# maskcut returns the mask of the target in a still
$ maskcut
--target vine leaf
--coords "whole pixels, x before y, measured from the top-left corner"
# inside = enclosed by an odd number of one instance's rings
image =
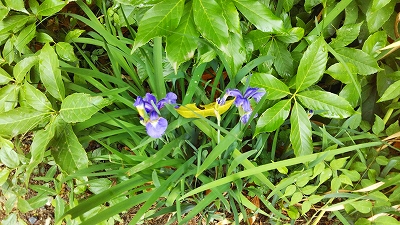
[[[295,156],[299,157],[300,156],[311,154],[313,152],[311,124],[308,118],[308,116],[303,107],[297,102],[295,102],[292,111],[290,118],[291,127],[290,136],[290,140],[292,144],[294,151]]]
[[[290,110],[291,102],[288,98],[287,100],[284,100],[280,101],[270,108],[265,111],[260,117],[257,122],[255,134],[253,135],[256,135],[262,132],[271,132],[279,128],[283,123],[289,115]]]
[[[263,88],[267,91],[267,99],[273,100],[285,98],[289,93],[290,95],[290,91],[287,85],[272,75],[271,74],[261,73],[254,73],[251,77],[250,81],[250,85],[253,86]]]

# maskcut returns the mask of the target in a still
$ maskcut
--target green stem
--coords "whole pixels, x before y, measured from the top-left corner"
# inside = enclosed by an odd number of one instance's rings
[[[391,116],[394,110],[394,108],[390,107],[392,108],[389,108],[385,115],[383,119],[385,125],[387,123]],[[399,101],[399,97],[398,97],[394,99],[393,99],[392,103],[398,102]]]
[[[155,37],[154,40],[153,53],[154,73],[154,80],[155,90],[153,90],[156,94],[158,99],[164,98],[166,95],[166,90],[164,81],[163,70],[162,60],[163,58],[163,54],[162,37]]]

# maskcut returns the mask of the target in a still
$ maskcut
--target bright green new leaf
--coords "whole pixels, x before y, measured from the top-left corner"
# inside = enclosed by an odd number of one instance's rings
[[[349,102],[352,107],[352,108],[356,108],[358,105],[360,98],[360,96],[353,93],[357,93],[357,86],[355,85],[358,85],[358,88],[361,88],[359,83],[355,84],[353,83],[349,83],[343,87],[339,94],[339,96],[343,98],[347,101]]]
[[[284,29],[283,25],[283,21],[272,12],[267,6],[256,0],[234,0],[235,5],[244,16],[258,29],[264,32],[270,32],[283,31]]]
[[[30,41],[34,38],[36,29],[36,25],[34,22],[23,29],[21,31],[18,35],[16,39],[15,44],[16,49],[20,52],[24,51],[23,50]]]
[[[377,225],[399,225],[400,223],[397,219],[392,216],[388,215],[382,215],[373,220],[374,223],[372,224]]]
[[[29,19],[33,18],[27,15],[11,15],[13,16],[8,16],[4,18],[4,19],[0,21],[0,34],[4,34],[11,30],[15,33],[19,31],[23,26],[23,25],[27,23]]]
[[[69,31],[65,37],[65,42],[71,43],[72,41],[73,43],[73,39],[77,38],[82,34],[86,31],[85,30],[75,29],[70,31]]]
[[[13,71],[13,75],[16,81],[16,83],[21,83],[25,78],[25,77],[32,67],[37,64],[38,60],[39,60],[37,56],[29,56],[18,62],[14,67]]]
[[[356,80],[357,70],[357,68],[352,64],[348,63],[346,64],[348,69],[350,70],[351,74],[353,77],[353,79],[350,76],[350,75],[347,70],[343,64],[339,62],[332,65],[324,72],[328,74],[331,76],[331,77],[342,82],[343,83],[348,84],[352,83],[353,80]]]
[[[265,111],[260,117],[257,122],[256,130],[254,135],[256,135],[262,132],[271,132],[279,128],[283,123],[289,115],[291,105],[291,101],[289,99],[287,100],[283,100],[277,103],[273,106]]]
[[[323,38],[324,37],[320,37],[308,47],[300,61],[296,77],[296,87],[298,92],[305,89],[316,83],[321,77],[323,75],[328,58],[328,53],[326,49],[326,44]]]
[[[286,32],[280,33],[276,35],[277,39],[285,43],[289,43],[288,44],[297,42],[301,40],[303,38],[304,34],[304,29],[300,27],[295,27],[290,29]]]
[[[251,40],[252,44],[253,44],[254,50],[258,50],[266,45],[266,43],[268,43],[271,38],[272,35],[261,31],[259,30],[252,30],[245,36],[245,40],[247,38]]]
[[[70,123],[82,122],[88,120],[93,115],[105,106],[111,103],[107,100],[100,96],[90,96],[89,94],[81,93],[75,93],[70,95],[65,98],[61,105],[60,114],[61,117],[65,122]]]
[[[48,43],[43,46],[40,52],[39,57],[39,68],[40,76],[41,80],[49,93],[55,98],[59,100],[64,100],[65,90],[61,75],[61,70],[57,67],[59,67],[59,61],[57,55],[52,47]]]
[[[236,34],[240,34],[241,32],[241,28],[240,23],[239,14],[232,0],[220,0],[222,7],[223,5],[222,9],[223,15],[226,19],[229,31]]]
[[[6,168],[2,168],[2,170],[0,172],[0,186],[1,186],[6,182],[11,171],[10,169]]]
[[[20,86],[14,84],[10,84],[5,86],[0,89],[0,113],[6,112],[13,109],[17,106],[18,102],[18,97]]]
[[[78,59],[75,54],[73,46],[69,43],[65,42],[58,42],[56,45],[56,51],[59,57],[64,60],[70,62],[74,62],[78,60]]]
[[[369,213],[372,209],[372,202],[368,200],[358,200],[360,201],[351,202],[350,205],[351,205],[358,211],[362,213]]]
[[[300,156],[311,154],[313,152],[312,137],[311,124],[309,120],[306,112],[302,106],[299,103],[295,102],[293,106],[292,111],[290,118],[291,127],[290,136],[290,140],[292,144],[294,151],[295,156],[299,157]]]
[[[75,134],[72,128],[71,124],[64,123],[61,120],[56,130],[57,134],[57,139],[53,142],[54,148],[51,152],[53,156],[55,161],[60,167],[64,171],[68,174],[71,174],[77,170],[85,168],[88,166],[88,158],[86,153]]]
[[[44,93],[41,92],[41,91],[30,84],[26,82],[25,83],[22,87],[22,91],[25,102],[30,106],[35,109],[42,112],[48,112],[53,110],[50,102],[47,98]]]
[[[28,12],[25,8],[24,0],[4,0],[5,5],[11,9],[14,10],[26,13],[28,14]]]
[[[196,29],[193,19],[192,15],[191,4],[186,4],[182,18],[179,25],[173,34],[169,36],[167,36],[166,41],[166,54],[167,58],[170,62],[176,72],[180,64],[192,58],[197,47],[197,41],[199,34]]]
[[[20,107],[0,114],[0,135],[9,137],[13,137],[19,134],[25,133],[31,130],[41,123],[48,119],[49,114],[47,113],[40,112],[34,109],[26,107]]]
[[[391,1],[379,9],[373,9],[372,7],[367,10],[366,14],[365,14],[369,32],[372,33],[377,31],[382,28],[383,24],[390,18],[391,14],[387,12],[393,12],[395,6],[397,2],[395,1]]]
[[[57,0],[45,0],[38,8],[37,15],[42,16],[50,16],[60,11],[68,2],[69,1]]]
[[[9,8],[8,8],[5,6],[1,4],[0,5],[0,21],[1,21],[7,16],[9,12]]]
[[[242,65],[246,60],[246,49],[244,45],[244,40],[243,42],[242,36],[234,33],[230,33],[229,36],[229,43],[227,46],[226,52],[221,53],[223,54],[225,59],[228,63],[229,68],[230,67],[232,75],[233,74],[237,74],[237,73],[242,66]],[[228,52],[229,54],[225,53]]]
[[[373,0],[372,3],[371,7],[370,8],[371,11],[375,11],[379,10],[385,6],[392,1],[390,0]]]
[[[348,102],[343,98],[335,94],[325,91],[316,90],[312,91],[305,91],[298,94],[297,96],[303,105],[310,109],[323,111],[319,115],[330,118],[346,118],[350,116],[355,113],[354,109],[352,107],[349,102]]]
[[[378,31],[371,35],[370,35],[364,43],[362,48],[362,52],[363,51],[374,57],[378,56],[380,53],[380,49],[381,49],[387,45],[387,35],[385,31]]]
[[[400,96],[400,80],[399,80],[390,85],[383,94],[381,98],[377,101],[380,102],[381,102],[389,100],[396,98]]]
[[[198,30],[204,38],[208,40],[221,50],[227,53],[227,46],[229,42],[229,34],[228,27],[226,19],[222,16],[221,12],[223,11],[221,6],[214,0],[193,0],[193,9],[194,21]]]
[[[357,22],[358,18],[359,7],[357,2],[355,1],[350,1],[350,3],[346,6],[345,10],[345,14],[344,25],[350,24],[354,24]]]
[[[164,36],[170,34],[170,32],[175,30],[179,24],[181,17],[183,13],[184,5],[185,0],[164,0],[164,1],[157,3],[144,14],[139,24],[138,32],[133,46],[132,48],[132,52],[136,50],[139,47],[147,43],[151,39],[158,36]]]
[[[375,119],[374,123],[372,127],[372,130],[375,135],[377,135],[382,132],[385,128],[385,124],[383,120],[377,115],[375,115]]]
[[[251,77],[250,82],[250,86],[258,87],[263,88],[267,91],[267,99],[273,100],[285,98],[290,93],[289,89],[286,84],[281,81],[274,76],[270,74],[262,73],[254,73]]]
[[[185,105],[178,108],[176,110],[179,114],[186,118],[198,118],[212,116],[216,116],[216,111],[220,115],[224,113],[230,108],[234,101],[235,100],[228,100],[224,105],[220,106],[215,102],[211,103],[207,105],[201,105],[201,109],[197,107],[195,103]]]
[[[18,155],[13,149],[12,147],[6,144],[1,144],[0,147],[0,161],[7,167],[12,169],[17,168],[20,163]]]
[[[351,24],[345,25],[340,28],[336,31],[336,37],[331,40],[330,44],[333,48],[340,47],[344,47],[350,44],[355,40],[356,40],[360,32],[360,30],[362,23],[359,23],[355,24]]]
[[[0,85],[3,85],[9,83],[12,79],[10,75],[9,75],[7,71],[6,71],[2,68],[0,66]]]

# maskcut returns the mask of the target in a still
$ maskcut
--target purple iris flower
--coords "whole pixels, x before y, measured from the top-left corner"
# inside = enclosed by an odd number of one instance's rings
[[[156,98],[153,94],[147,93],[144,98],[138,96],[134,104],[137,109],[140,116],[141,122],[146,128],[147,134],[151,137],[156,138],[160,138],[164,133],[167,128],[168,124],[167,120],[160,116],[160,112],[159,110],[163,108],[166,104],[175,104],[177,99],[176,93],[169,92],[166,97],[157,102]]]
[[[261,98],[266,94],[265,90],[261,88],[255,88],[249,87],[249,89],[248,87],[243,95],[242,96],[242,92],[237,89],[227,89],[226,93],[223,97],[222,99],[218,99],[218,104],[222,105],[225,104],[226,100],[229,96],[235,97],[235,99],[234,103],[239,110],[239,113],[241,117],[241,122],[243,123],[247,123],[250,117],[253,110],[250,104],[250,99],[254,99],[257,102],[259,102]]]

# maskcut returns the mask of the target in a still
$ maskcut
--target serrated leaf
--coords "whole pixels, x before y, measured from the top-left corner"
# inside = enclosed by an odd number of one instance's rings
[[[9,83],[12,79],[10,75],[2,68],[0,66],[0,85],[3,85]]]
[[[86,153],[75,134],[72,129],[71,124],[67,124],[60,121],[60,123],[56,130],[58,138],[54,142],[56,144],[51,152],[54,158],[56,163],[60,166],[60,168],[68,174],[71,174],[77,170],[85,168],[88,166],[88,158]]]
[[[65,90],[61,75],[61,70],[57,67],[59,67],[59,61],[57,55],[52,47],[48,43],[43,46],[38,57],[39,57],[39,71],[41,80],[49,93],[55,98],[59,100],[64,100]]]
[[[220,116],[221,115],[227,111],[231,106],[233,104],[234,100],[228,100],[224,105],[220,106],[216,106],[217,103],[214,102],[207,105],[201,105],[202,110],[195,105],[197,104],[188,104],[180,107],[175,110],[182,116],[186,118],[196,118],[212,116],[216,116],[215,112],[218,112]]]
[[[335,94],[329,92],[316,90],[314,91],[305,91],[298,94],[297,96],[301,103],[306,106],[306,107],[315,111],[319,110],[323,111],[319,115],[330,118],[346,118],[350,116],[355,113],[354,109],[352,107],[349,102],[348,102],[343,98]]]
[[[282,100],[270,108],[267,109],[260,117],[257,122],[255,134],[253,135],[256,135],[262,132],[270,132],[274,131],[280,127],[289,115],[290,112],[291,102],[290,100]]]
[[[367,53],[373,57],[377,57],[380,53],[380,49],[384,48],[387,44],[387,35],[385,31],[378,31],[371,35],[370,35],[364,43],[362,48],[362,52],[363,51]]]
[[[82,122],[88,120],[93,115],[105,106],[111,103],[109,101],[100,96],[90,96],[89,94],[79,93],[75,93],[70,95],[65,98],[61,105],[60,114],[61,117],[65,122],[70,123]]]
[[[312,137],[311,124],[308,118],[308,116],[303,107],[299,103],[295,102],[293,106],[292,111],[290,118],[291,127],[290,136],[290,140],[292,144],[294,151],[295,156],[301,156],[310,154],[313,152]]]
[[[69,31],[65,37],[65,42],[71,43],[72,41],[73,43],[73,39],[77,38],[86,31],[84,30],[79,29],[75,29],[70,31]]]
[[[372,202],[371,202],[367,200],[361,200],[359,201],[351,202],[350,205],[351,205],[358,211],[362,213],[369,213],[372,209]]]
[[[351,78],[349,72],[348,74],[347,70],[343,64],[339,62],[332,65],[324,72],[330,75],[330,76],[336,80],[338,80],[346,84],[352,83],[353,79]],[[347,63],[347,66],[350,71],[352,76],[353,76],[354,80],[356,79],[357,69],[353,64]]]
[[[25,78],[26,74],[30,71],[33,66],[37,64],[38,60],[39,60],[37,56],[29,56],[31,57],[27,57],[18,62],[14,67],[13,71],[13,75],[17,83],[21,83]]]
[[[6,112],[11,110],[15,108],[17,106],[18,102],[19,86],[18,86],[14,84],[10,84],[0,89],[0,113]]]
[[[20,163],[18,156],[18,155],[10,146],[6,145],[2,145],[1,147],[0,145],[0,160],[3,164],[9,168],[13,168],[11,169],[17,168]]]
[[[259,30],[253,30],[251,31],[244,37],[250,39],[254,47],[254,50],[258,50],[263,47],[264,47],[266,43],[268,43],[272,36],[271,34],[266,33]]]
[[[246,59],[246,51],[242,37],[239,35],[234,33],[230,33],[229,36],[229,41],[225,52],[222,53],[230,68],[232,74],[236,74],[238,70],[239,70]]]
[[[18,35],[15,42],[15,48],[20,52],[24,51],[23,50],[30,41],[34,38],[36,29],[36,25],[37,24],[33,23],[24,28]]]
[[[350,24],[344,25],[336,31],[336,38],[333,38],[330,44],[333,48],[342,47],[346,46],[353,42],[355,40],[356,40],[360,32],[360,30],[362,23],[359,23],[355,24]]]
[[[309,87],[315,83],[320,79],[324,72],[328,57],[328,53],[326,49],[326,44],[323,38],[324,37],[320,37],[308,47],[300,61],[296,77],[296,87],[298,91],[304,90]]]
[[[0,114],[0,134],[4,136],[13,137],[19,134],[25,133],[33,129],[40,123],[44,121],[48,118],[49,114],[47,113],[40,112],[34,109],[26,107],[20,107]]]
[[[400,96],[400,80],[399,80],[390,85],[383,94],[381,98],[377,101],[380,102],[390,100],[396,98]]]
[[[390,18],[391,14],[387,12],[393,12],[394,10],[394,6],[396,5],[396,1],[391,1],[379,9],[375,10],[370,7],[366,13],[366,19],[368,27],[369,32],[372,33],[382,28],[383,24]]]
[[[283,25],[283,21],[278,17],[265,5],[256,0],[234,0],[235,5],[239,10],[246,18],[248,20],[258,29],[264,32],[270,32],[283,31],[284,29]]]
[[[221,16],[222,8],[215,0],[193,0],[193,9],[194,21],[198,30],[204,38],[208,40],[221,50],[227,53],[227,46],[229,42],[229,32],[227,22],[225,18]]]
[[[75,54],[73,46],[69,43],[65,42],[58,42],[56,45],[56,51],[59,57],[64,60],[70,62],[74,62],[78,60],[78,59]]]
[[[194,25],[191,8],[191,4],[186,4],[185,7],[184,13],[181,20],[179,25],[173,34],[169,36],[167,36],[166,41],[166,54],[167,58],[170,62],[176,72],[180,64],[192,58],[197,47],[197,41],[199,34],[196,29]]]
[[[250,86],[258,87],[263,88],[267,91],[267,99],[273,100],[285,98],[289,93],[290,95],[290,91],[287,85],[272,75],[271,74],[261,73],[254,73],[251,77],[250,82]]]
[[[175,30],[179,24],[181,17],[183,13],[184,5],[185,0],[165,0],[156,4],[145,13],[139,23],[138,32],[133,46],[131,51],[135,51],[139,47],[147,43],[151,39],[158,36],[164,36]]]
[[[300,41],[304,36],[304,29],[300,27],[295,27],[290,29],[286,32],[282,33],[276,35],[277,39],[285,43],[294,43]]]
[[[292,77],[294,73],[294,66],[292,57],[285,44],[279,41],[273,40],[272,40],[266,44],[265,47],[260,50],[261,53],[265,55],[270,55],[274,57],[273,60],[274,66],[279,75],[284,78]]]
[[[38,7],[37,14],[37,15],[42,16],[50,16],[60,11],[68,2],[69,1],[57,0],[46,0]]]
[[[377,135],[382,132],[385,128],[385,123],[379,116],[375,115],[375,119],[374,123],[372,127],[372,130],[375,135]]]
[[[22,92],[23,92],[25,101],[28,105],[37,110],[43,112],[47,112],[53,110],[50,102],[47,98],[44,93],[43,93],[38,89],[34,87],[30,84],[26,82],[23,86]]]

